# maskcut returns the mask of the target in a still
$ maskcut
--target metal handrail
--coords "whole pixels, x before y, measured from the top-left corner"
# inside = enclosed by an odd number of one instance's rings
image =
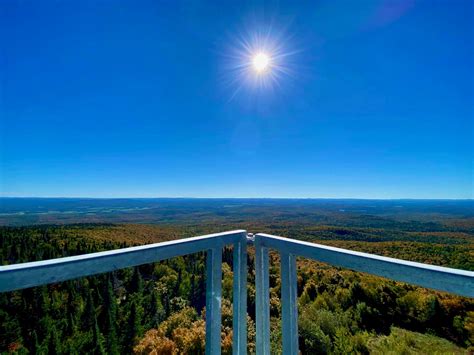
[[[205,251],[207,252],[206,271],[206,354],[220,354],[221,348],[221,310],[222,288],[222,248],[227,245],[233,245],[233,350],[233,354],[246,354],[247,344],[247,324],[247,234],[245,230],[237,230],[227,232],[140,246],[48,260],[0,266],[0,292],[10,291],[57,282],[78,278],[159,261],[179,256]]]
[[[329,264],[409,283],[425,287],[469,297],[474,297],[474,272],[430,265],[359,252],[291,239],[265,234],[255,234],[256,260],[256,346],[257,354],[270,354],[269,278],[268,255],[269,249],[274,249],[279,252],[281,261],[281,292],[282,314],[282,342],[284,354],[298,354],[298,337],[297,282],[296,256],[301,256]]]

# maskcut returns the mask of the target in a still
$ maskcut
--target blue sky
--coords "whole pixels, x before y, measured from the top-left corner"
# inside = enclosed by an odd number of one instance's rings
[[[205,1],[1,1],[0,5],[1,59],[0,114],[0,196],[164,197],[349,197],[372,198],[473,198],[474,114],[473,29],[474,15],[472,0],[410,1],[281,1],[275,2]],[[242,41],[250,41],[265,32],[267,40],[281,47],[285,72],[273,85],[256,86],[230,68],[248,59],[232,57]]]

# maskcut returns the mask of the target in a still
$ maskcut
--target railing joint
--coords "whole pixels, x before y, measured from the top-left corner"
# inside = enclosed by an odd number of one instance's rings
[[[247,240],[247,245],[254,245],[255,241],[255,235],[252,233],[248,233],[246,238]]]

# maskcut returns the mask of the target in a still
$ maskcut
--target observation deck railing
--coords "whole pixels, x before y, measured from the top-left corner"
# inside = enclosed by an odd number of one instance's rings
[[[247,243],[255,243],[256,323],[256,354],[270,354],[269,269],[269,248],[279,252],[281,263],[282,342],[284,354],[298,354],[297,297],[297,278],[296,257],[300,256],[337,266],[372,274],[425,287],[469,297],[474,297],[474,272],[423,264],[358,252],[264,234],[248,236],[245,229],[141,246],[42,261],[0,266],[0,292],[5,292],[78,278],[154,262],[203,251],[207,252],[206,267],[206,354],[220,354],[221,348],[222,249],[225,246],[233,245],[233,354],[247,354]]]
[[[429,288],[474,298],[474,272],[424,264],[332,247],[265,234],[255,234],[256,260],[256,344],[257,354],[270,354],[270,338],[269,285],[269,249],[277,250],[280,254],[281,270],[282,338],[283,354],[298,354],[298,336],[297,283],[296,257],[300,256],[333,265],[388,278],[393,280],[406,282]]]

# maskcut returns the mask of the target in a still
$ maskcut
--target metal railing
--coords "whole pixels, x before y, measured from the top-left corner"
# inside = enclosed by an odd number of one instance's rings
[[[329,264],[409,283],[429,288],[474,298],[474,272],[436,266],[380,256],[280,237],[266,234],[255,234],[256,303],[256,348],[257,354],[270,354],[270,323],[269,300],[269,249],[277,250],[280,255],[281,268],[282,344],[283,354],[298,354],[298,336],[297,279],[296,257],[300,256]]]
[[[203,251],[207,251],[206,266],[206,354],[221,354],[222,249],[225,245],[233,245],[233,354],[247,354],[247,242],[255,243],[256,325],[256,354],[270,354],[269,262],[269,248],[279,252],[281,264],[282,339],[283,354],[298,354],[297,272],[296,257],[301,256],[325,263],[434,289],[474,298],[474,272],[423,264],[358,252],[264,234],[257,234],[253,237],[248,237],[245,230],[237,230],[228,232],[122,249],[56,259],[4,266],[0,266],[0,292],[10,291],[78,278],[159,261],[175,257]]]
[[[206,264],[206,354],[220,354],[221,348],[221,310],[222,288],[222,250],[224,246],[233,245],[233,354],[246,354],[247,341],[247,233],[243,230],[232,231],[141,246],[42,261],[24,263],[5,266],[0,266],[0,292],[10,291],[68,280],[160,261],[179,256],[205,251],[207,252]]]

